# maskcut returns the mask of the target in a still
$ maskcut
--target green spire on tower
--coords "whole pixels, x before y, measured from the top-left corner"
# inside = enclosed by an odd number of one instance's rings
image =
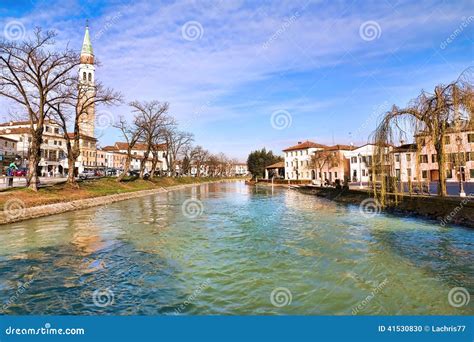
[[[86,54],[93,55],[93,51],[92,46],[90,39],[88,22],[87,20],[85,35],[84,36],[83,44],[81,52],[81,54]]]

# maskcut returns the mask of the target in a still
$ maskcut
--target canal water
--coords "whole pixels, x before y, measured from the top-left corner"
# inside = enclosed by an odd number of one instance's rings
[[[358,206],[347,206],[282,188],[248,187],[240,182],[202,185],[94,208],[0,226],[0,311],[4,314],[135,314],[206,315],[294,314],[303,315],[406,315],[429,314],[463,315],[474,314],[473,298],[474,292],[474,230],[460,227],[442,227],[438,222],[380,214],[373,216],[361,213]]]

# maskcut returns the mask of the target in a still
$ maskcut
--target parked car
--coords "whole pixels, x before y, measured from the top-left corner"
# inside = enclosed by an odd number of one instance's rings
[[[18,169],[13,171],[12,174],[13,176],[18,177],[26,177],[28,170],[25,168],[20,168]]]
[[[115,169],[108,169],[106,172],[106,176],[116,176],[117,174],[117,170]]]
[[[78,179],[83,179],[94,178],[95,176],[95,172],[93,171],[86,171],[79,173],[78,177],[80,178]]]
[[[127,172],[128,176],[133,176],[138,177],[139,175],[139,171],[131,170]]]

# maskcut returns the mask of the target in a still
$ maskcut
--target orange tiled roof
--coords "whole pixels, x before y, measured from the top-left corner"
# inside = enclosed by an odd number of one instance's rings
[[[117,142],[116,141],[115,146],[118,150],[127,150],[128,148],[128,143],[124,142]],[[144,143],[136,143],[133,148],[133,150],[141,150],[146,151],[146,144]],[[158,144],[157,147],[160,148],[166,149],[166,144]]]
[[[0,127],[4,127],[22,125],[30,125],[30,121],[28,120],[25,120],[21,121],[10,121],[2,123],[0,123]],[[50,123],[57,124],[57,122],[53,120],[47,119],[46,120],[45,118],[44,123]]]
[[[79,134],[79,138],[87,140],[90,140],[97,141],[97,138],[93,137],[83,134]],[[74,137],[74,132],[68,132],[67,134],[70,139],[73,139]]]
[[[0,134],[19,134],[30,133],[30,128],[26,127],[21,127],[17,128],[1,128],[0,130]]]
[[[282,161],[280,162],[278,162],[274,164],[267,166],[266,169],[271,168],[283,168],[284,166],[284,162]]]
[[[298,143],[298,144],[287,148],[283,150],[284,152],[298,150],[306,149],[311,148],[324,148],[328,147],[328,146],[316,143],[309,141],[304,141],[306,142]]]
[[[355,149],[356,147],[350,145],[338,144],[337,145],[329,146],[323,149],[326,151],[333,151],[344,150],[348,150],[350,151]]]

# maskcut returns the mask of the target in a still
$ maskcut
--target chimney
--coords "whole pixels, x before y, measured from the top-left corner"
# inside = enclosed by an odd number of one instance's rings
[[[301,140],[300,142],[299,140],[297,144],[302,144]]]
[[[402,145],[406,142],[402,139],[400,141],[401,146]]]

